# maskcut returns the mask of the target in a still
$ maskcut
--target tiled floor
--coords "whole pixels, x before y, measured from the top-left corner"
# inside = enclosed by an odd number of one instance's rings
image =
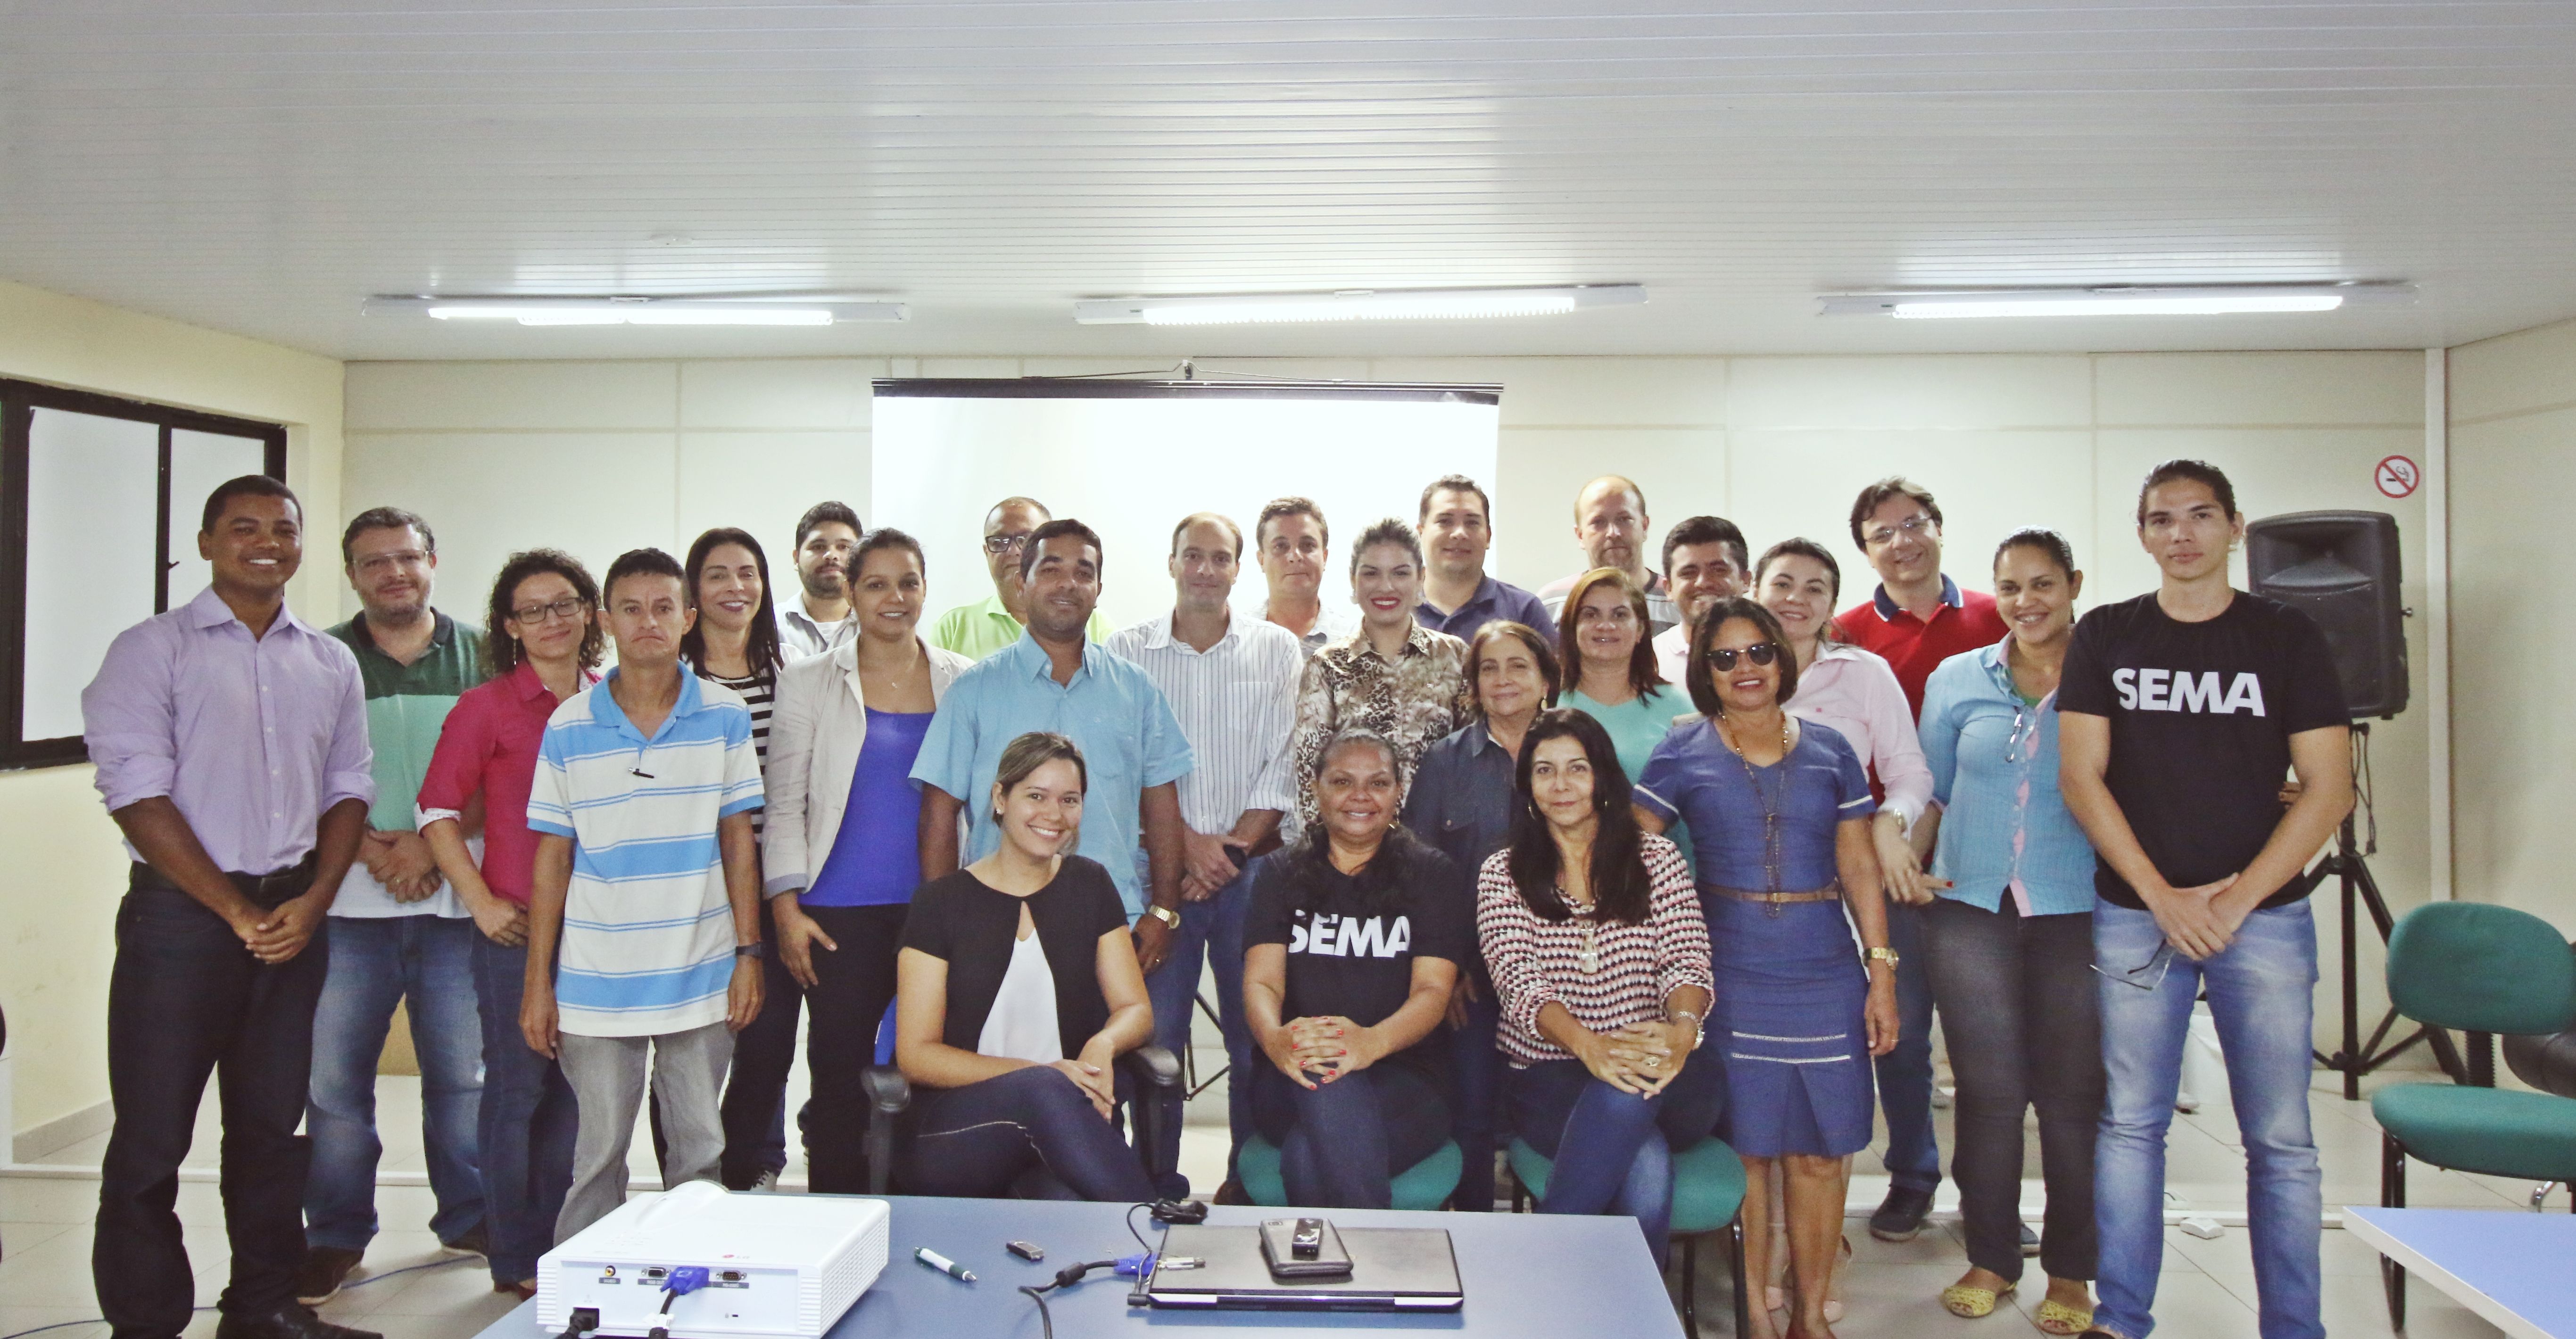
[[[481,1260],[445,1255],[424,1227],[433,1206],[425,1186],[381,1187],[377,1207],[385,1225],[352,1288],[325,1308],[325,1315],[400,1339],[464,1339],[510,1310],[510,1300],[492,1295]],[[97,1316],[88,1267],[96,1181],[0,1175],[0,1339],[32,1328]],[[1911,1244],[1876,1243],[1854,1220],[1855,1265],[1846,1278],[1850,1314],[1836,1329],[1842,1339],[2021,1333],[2042,1286],[2034,1264],[2022,1325],[1998,1316],[1978,1326],[1942,1312],[1936,1294],[1965,1268],[1954,1226],[1937,1224]],[[2158,1306],[2161,1333],[2192,1339],[2256,1339],[2251,1261],[2242,1227],[2212,1242],[2171,1230]],[[2227,1212],[2243,1210],[2242,1160],[2232,1120],[2220,1109],[2177,1119],[2168,1147],[2173,1207]],[[2329,1205],[2376,1202],[2378,1141],[2366,1104],[2343,1102],[2323,1075],[2312,1100]],[[2337,1337],[2389,1335],[2372,1252],[2339,1230],[2324,1233],[2326,1325]],[[224,1279],[226,1254],[215,1185],[189,1180],[180,1189],[179,1210],[199,1280],[199,1302],[211,1304]],[[2520,1210],[2528,1184],[2417,1167],[2410,1182],[2413,1204]],[[421,1167],[416,1080],[388,1078],[379,1082],[386,1172],[417,1174]],[[1221,1083],[1192,1103],[1182,1163],[1201,1191],[1213,1186],[1225,1154]],[[2412,1290],[2411,1339],[2483,1339],[2499,1331],[2420,1283]],[[1700,1313],[1705,1334],[1724,1334],[1728,1312],[1723,1255],[1704,1249]],[[1861,1158],[1851,1201],[1863,1215],[1885,1189],[1874,1158]],[[55,1153],[46,1163],[96,1166],[103,1137]],[[210,1105],[190,1165],[210,1169],[216,1158]],[[102,1339],[104,1326],[50,1330],[48,1339]],[[209,1339],[216,1318],[202,1311],[188,1339]],[[649,1153],[638,1138],[638,1179],[650,1178]],[[1223,1056],[1203,1051],[1197,1058],[1212,1074]],[[2035,1212],[2040,1188],[2031,1182],[2024,1202]],[[801,1099],[802,1072],[791,1085],[791,1104]],[[790,1165],[790,1183],[801,1183],[801,1166]],[[1946,1184],[1940,1208],[1956,1205]],[[2551,1204],[2566,1211],[2563,1189]],[[1949,1113],[1939,1113],[1946,1143]]]

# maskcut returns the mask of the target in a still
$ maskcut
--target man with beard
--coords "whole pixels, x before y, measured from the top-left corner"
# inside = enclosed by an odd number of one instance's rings
[[[981,601],[948,609],[927,633],[929,644],[980,661],[1018,642],[1028,621],[1024,554],[1035,530],[1052,519],[1045,505],[1026,496],[1013,496],[995,504],[985,518],[983,546],[995,593]],[[1095,611],[1084,633],[1092,644],[1105,641],[1111,629]]]
[[[1605,475],[1588,482],[1576,497],[1574,509],[1575,537],[1587,560],[1585,571],[1607,567],[1621,569],[1646,595],[1652,633],[1659,634],[1683,621],[1663,577],[1645,568],[1643,553],[1651,525],[1641,488],[1623,476]],[[1584,572],[1578,572],[1549,583],[1537,593],[1550,618],[1562,621],[1564,601]]]
[[[853,635],[847,584],[851,561],[864,531],[856,512],[839,501],[824,501],[809,508],[797,522],[794,557],[802,589],[798,599],[776,601],[781,653],[788,663],[827,652]]]

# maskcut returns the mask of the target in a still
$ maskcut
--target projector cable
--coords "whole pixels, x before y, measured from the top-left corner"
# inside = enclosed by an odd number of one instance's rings
[[[1082,1281],[1094,1270],[1113,1269],[1123,1273],[1150,1267],[1151,1255],[1144,1255],[1070,1265],[1058,1272],[1050,1284],[1039,1286],[1022,1285],[1017,1290],[1036,1303],[1041,1319],[1044,1339],[1053,1339],[1052,1323],[1045,1294],[1067,1288]]]

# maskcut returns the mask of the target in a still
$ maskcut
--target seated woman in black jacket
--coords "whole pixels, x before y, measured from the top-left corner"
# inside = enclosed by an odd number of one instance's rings
[[[1472,932],[1456,896],[1456,874],[1445,856],[1393,825],[1401,801],[1394,748],[1384,737],[1356,727],[1340,732],[1324,747],[1313,784],[1319,817],[1298,842],[1257,862],[1246,920],[1245,1011],[1253,1036],[1271,1063],[1252,1075],[1255,1128],[1281,1148],[1282,1177],[1292,1205],[1317,1207],[1390,1208],[1392,1178],[1438,1149],[1449,1138],[1449,1108],[1442,1091],[1448,1061],[1438,1032]]]
[[[1118,891],[1100,864],[1068,853],[1077,846],[1087,772],[1079,749],[1063,735],[1033,731],[1014,740],[1001,755],[991,802],[1002,836],[997,852],[921,887],[913,897],[898,959],[897,1062],[917,1092],[899,1178],[910,1193],[977,1198],[1010,1194],[1117,1202],[1150,1201],[1154,1192],[1139,1159],[1113,1127],[1115,1057],[1151,1040],[1150,1006]]]

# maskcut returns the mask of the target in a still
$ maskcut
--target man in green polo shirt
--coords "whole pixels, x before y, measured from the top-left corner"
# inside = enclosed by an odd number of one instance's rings
[[[414,804],[450,708],[486,675],[482,632],[431,608],[436,561],[435,536],[421,516],[384,506],[359,514],[343,533],[344,570],[362,605],[359,616],[328,630],[352,649],[360,666],[377,793],[359,855],[332,909],[329,966],[315,1020],[307,1122],[313,1154],[305,1199],[307,1257],[297,1285],[300,1300],[317,1305],[338,1290],[378,1229],[373,1197],[380,1145],[375,1126],[375,1074],[397,1005],[407,1001],[411,1040],[420,1070],[424,1146],[437,1208],[428,1225],[448,1247],[480,1253],[486,1234],[478,1151],[482,1037],[472,974],[474,919],[441,877],[414,825]]]
[[[979,661],[1020,641],[1026,622],[1026,599],[1021,560],[1030,535],[1052,517],[1046,507],[1034,499],[1016,495],[998,502],[988,513],[983,528],[983,548],[996,592],[983,600],[947,610],[926,634],[930,644]],[[1089,642],[1104,643],[1111,628],[1096,610],[1086,628]]]

